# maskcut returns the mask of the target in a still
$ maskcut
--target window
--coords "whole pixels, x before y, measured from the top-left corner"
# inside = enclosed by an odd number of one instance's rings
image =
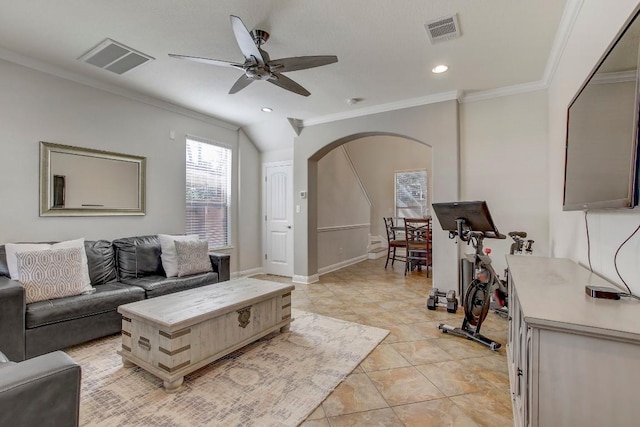
[[[428,215],[427,204],[427,174],[426,170],[417,170],[419,171],[399,172],[395,173],[395,209],[396,217],[407,218],[423,218]]]
[[[200,238],[208,241],[210,249],[230,247],[231,164],[232,152],[230,147],[213,142],[193,137],[187,135],[186,144],[186,219],[185,230],[187,234],[197,234]]]

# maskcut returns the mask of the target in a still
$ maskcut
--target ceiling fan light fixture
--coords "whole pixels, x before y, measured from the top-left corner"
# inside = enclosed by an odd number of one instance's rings
[[[309,96],[310,92],[296,82],[281,73],[302,70],[332,64],[338,62],[338,58],[334,55],[299,56],[271,60],[267,52],[260,47],[269,39],[269,33],[257,29],[249,32],[240,18],[231,14],[230,19],[233,32],[239,47],[246,60],[242,63],[238,63],[208,58],[183,55],[169,54],[172,58],[188,60],[219,66],[230,67],[242,70],[244,74],[238,79],[230,89],[229,94],[234,94],[245,88],[252,82],[256,80],[266,81],[279,87],[302,96]]]
[[[270,113],[274,110],[272,108],[268,107],[263,107],[262,106],[261,111],[266,113]]]
[[[433,73],[438,74],[446,72],[448,70],[448,66],[442,64],[434,67],[432,70]]]

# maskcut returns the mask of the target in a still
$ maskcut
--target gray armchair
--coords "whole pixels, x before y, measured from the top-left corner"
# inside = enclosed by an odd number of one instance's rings
[[[39,426],[54,426],[59,427],[78,426],[79,418],[80,386],[81,373],[80,366],[63,352],[57,351],[17,363],[8,361],[4,354],[0,353],[0,426],[19,426],[24,427]]]

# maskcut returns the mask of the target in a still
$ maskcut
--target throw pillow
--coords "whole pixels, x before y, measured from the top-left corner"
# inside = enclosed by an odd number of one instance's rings
[[[91,286],[91,282],[89,274],[88,263],[84,243],[84,238],[60,242],[52,244],[42,243],[7,243],[5,246],[7,266],[12,280],[20,281],[20,275],[18,269],[16,254],[28,251],[36,251],[69,248],[80,248],[81,252],[81,263],[82,261],[81,271],[85,288],[84,292],[89,293],[95,291]]]
[[[190,241],[183,241],[177,240],[175,243],[178,261],[178,277],[188,276],[189,275],[213,271],[208,252],[208,242],[204,240]]]
[[[23,251],[16,254],[18,269],[20,277],[19,281],[25,289],[26,303],[30,303],[69,296],[82,294],[85,290],[85,285],[83,279],[81,249],[77,248],[50,249],[37,251]]]
[[[161,259],[163,268],[167,277],[174,277],[178,276],[178,260],[176,250],[175,241],[196,241],[200,238],[196,235],[174,235],[158,234],[158,238],[161,246]]]

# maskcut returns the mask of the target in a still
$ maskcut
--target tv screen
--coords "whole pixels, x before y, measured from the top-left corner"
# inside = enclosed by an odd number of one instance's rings
[[[568,110],[563,211],[614,208],[632,208],[638,203],[638,62],[638,51],[640,47],[640,19],[636,13],[624,26],[569,106]]]

